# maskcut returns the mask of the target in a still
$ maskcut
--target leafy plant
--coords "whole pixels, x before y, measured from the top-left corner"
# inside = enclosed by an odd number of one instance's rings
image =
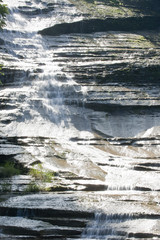
[[[0,0],[0,29],[5,26],[5,18],[6,16],[9,12],[6,4],[3,4],[3,0]],[[0,74],[3,75],[3,73],[1,72],[3,65],[0,64]],[[2,84],[1,80],[0,83],[1,84]]]
[[[40,164],[39,163],[36,169],[34,168],[32,168],[29,172],[30,175],[32,176],[37,180],[39,180],[43,182],[51,182],[54,175],[52,172],[48,171],[44,171],[42,165]]]
[[[1,65],[0,63],[0,74],[3,75],[5,74],[1,72],[3,67],[2,63]]]
[[[50,188],[46,188],[46,187],[40,184],[39,184],[35,181],[31,181],[24,191],[24,192],[28,193],[33,192],[34,193],[42,191],[44,192],[45,191],[50,191]]]
[[[25,192],[29,193],[30,192],[37,192],[41,191],[41,187],[34,181],[32,181],[27,187],[25,190]]]
[[[3,0],[0,0],[0,28],[4,27],[5,23],[5,18],[6,16],[9,12],[6,4],[3,4]]]

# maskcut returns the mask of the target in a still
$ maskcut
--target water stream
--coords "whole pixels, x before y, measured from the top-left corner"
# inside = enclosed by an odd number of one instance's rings
[[[57,142],[62,143],[64,147],[74,149],[76,145],[69,139],[76,137],[89,139],[94,136],[90,132],[91,128],[88,117],[88,114],[92,111],[77,107],[80,97],[81,103],[85,97],[83,93],[83,88],[75,83],[66,73],[61,82],[59,79],[62,74],[62,68],[59,63],[55,61],[53,63],[53,56],[56,55],[57,48],[50,50],[47,44],[51,39],[53,45],[62,45],[58,51],[63,51],[63,45],[70,44],[68,36],[63,36],[58,38],[46,39],[42,38],[41,35],[37,34],[37,31],[59,21],[60,15],[63,15],[63,8],[60,7],[62,3],[58,3],[57,11],[54,8],[54,13],[56,12],[57,16],[52,16],[52,12],[49,14],[41,14],[33,16],[28,13],[23,13],[24,9],[39,10],[45,8],[47,3],[43,2],[27,2],[25,6],[22,1],[7,1],[7,3],[11,13],[8,17],[7,25],[3,33],[3,38],[6,42],[6,47],[9,51],[3,62],[6,67],[8,66],[8,53],[11,58],[9,62],[10,67],[24,71],[24,75],[14,83],[11,90],[4,89],[1,94],[3,94],[10,98],[14,103],[20,105],[15,109],[6,114],[12,115],[14,119],[11,123],[5,126],[3,131],[5,135],[7,131],[10,136],[52,137],[56,139]],[[66,98],[71,100],[72,97],[77,102],[75,106],[68,106],[64,104]],[[77,147],[73,155],[78,154],[82,155],[82,158],[87,158],[83,155],[81,147]],[[67,159],[71,159],[72,155]],[[56,6],[56,1],[53,5]],[[70,20],[68,16],[67,20]]]

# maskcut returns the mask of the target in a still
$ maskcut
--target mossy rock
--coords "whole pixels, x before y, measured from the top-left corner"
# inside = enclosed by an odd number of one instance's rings
[[[7,162],[5,164],[0,167],[0,178],[6,178],[11,177],[15,175],[19,175],[21,172],[21,170],[15,166],[15,163]]]
[[[155,15],[159,15],[160,11],[160,1],[158,0],[152,1],[154,0],[80,0],[78,1],[74,0],[70,0],[70,2],[76,6],[82,13],[88,14],[89,19],[90,18],[95,17],[99,17],[103,18],[108,17],[126,17],[136,16]]]

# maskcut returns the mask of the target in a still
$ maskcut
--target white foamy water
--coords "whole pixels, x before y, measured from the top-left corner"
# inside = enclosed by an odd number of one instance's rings
[[[69,50],[72,56],[72,44],[75,44],[73,55],[78,51],[83,55],[81,47],[85,41],[86,35],[80,39],[65,35],[54,37],[42,37],[38,31],[58,23],[76,21],[82,19],[82,14],[78,14],[73,6],[68,6],[65,1],[42,1],[6,0],[11,14],[7,16],[7,24],[0,37],[5,40],[4,53],[2,61],[5,67],[16,72],[14,81],[12,75],[0,92],[0,96],[6,105],[1,111],[1,116],[3,120],[0,124],[1,135],[5,137],[27,137],[20,140],[24,143],[25,154],[27,159],[30,155],[32,159],[23,160],[29,164],[35,161],[42,161],[43,167],[55,171],[68,171],[87,178],[73,180],[73,184],[81,189],[88,188],[87,193],[76,192],[78,201],[77,206],[98,212],[95,216],[82,235],[82,239],[126,239],[129,231],[135,230],[138,222],[138,232],[145,232],[146,222],[151,224],[150,230],[155,227],[156,221],[148,220],[132,220],[132,216],[138,214],[156,214],[159,202],[160,177],[158,169],[160,152],[158,144],[160,139],[155,139],[152,145],[143,138],[157,137],[160,127],[150,128],[159,124],[159,119],[152,115],[148,117],[132,114],[108,114],[83,107],[89,91],[91,92],[91,101],[97,99],[103,101],[106,95],[113,100],[113,105],[117,100],[117,92],[114,86],[82,86],[76,82],[70,72],[64,71],[67,64],[72,65],[72,60],[68,60],[65,54]],[[59,194],[50,194],[25,195],[9,200],[8,206],[21,208],[25,201],[26,207],[62,207],[72,209],[73,199],[69,205],[67,199],[59,203]],[[102,34],[102,39],[96,35],[88,37],[85,52],[94,52],[94,48],[97,44],[105,49],[106,40],[107,36]],[[90,68],[90,64],[95,65],[102,64],[100,59],[93,61],[93,55],[88,62],[84,61],[80,63],[76,60],[73,65]],[[42,226],[35,221],[24,220],[21,225],[38,228]],[[126,137],[134,135],[141,130],[143,124],[143,129],[151,128],[132,139]],[[121,60],[113,60],[104,60],[105,64],[120,64]],[[14,226],[12,218],[8,220],[5,216],[2,220],[6,226],[10,224]],[[93,129],[102,134],[104,138],[92,133]],[[39,137],[45,137],[45,141],[35,142]],[[126,89],[121,89],[121,98],[124,103],[123,95]],[[4,148],[2,153],[7,155],[9,150]],[[21,148],[16,151],[21,159]],[[126,102],[132,105],[134,101],[129,102],[127,93]],[[16,218],[17,224],[21,226],[20,218]],[[112,47],[112,38],[108,43],[108,47]],[[55,161],[54,156],[60,159],[60,163]],[[136,93],[130,95],[137,100]],[[52,7],[48,12],[48,2]],[[35,137],[35,141],[32,145],[32,137]],[[10,148],[11,155],[15,151]],[[111,136],[119,136],[117,139]],[[114,95],[113,99],[109,92]],[[128,61],[127,56],[124,63]],[[78,44],[80,49],[76,49]]]
[[[133,157],[148,156],[148,150],[135,150],[129,147],[119,147],[119,149],[111,145],[100,148],[89,145],[97,142],[91,140],[95,137],[92,133],[92,126],[100,125],[99,129],[104,128],[106,134],[117,130],[121,131],[124,128],[115,126],[110,119],[104,123],[98,120],[99,113],[79,106],[79,101],[83,104],[85,101],[87,93],[87,86],[78,85],[74,80],[71,75],[67,73],[63,74],[64,60],[55,61],[58,52],[65,52],[65,46],[71,46],[72,42],[71,37],[64,35],[57,37],[43,37],[37,33],[39,30],[64,21],[75,21],[81,19],[81,15],[75,15],[70,13],[75,11],[74,7],[68,7],[64,2],[50,1],[46,2],[28,1],[27,2],[15,0],[16,1],[6,0],[10,13],[7,17],[7,24],[2,34],[2,38],[6,41],[6,51],[2,60],[5,66],[14,69],[22,71],[22,76],[17,76],[16,80],[7,88],[2,89],[0,95],[6,99],[10,99],[10,105],[11,109],[1,111],[2,117],[6,120],[11,120],[9,124],[2,124],[2,135],[14,136],[43,137],[54,138],[56,142],[60,143],[66,154],[68,162],[74,172],[83,176],[93,177],[97,179],[105,181],[108,189],[127,189],[125,190],[133,189],[141,177],[138,171],[136,178],[131,163]],[[45,12],[48,8],[47,3],[53,3],[53,9],[46,13]],[[75,141],[70,141],[71,138],[81,139],[80,144]],[[112,156],[116,156],[113,164],[108,160]],[[70,102],[75,101],[74,105],[66,105],[65,101]],[[105,113],[101,113],[101,118],[104,119]],[[151,189],[154,182],[155,181],[150,181]],[[45,162],[45,156],[40,158]],[[34,155],[34,149],[32,153]]]
[[[84,176],[94,177],[104,181],[106,173],[96,164],[96,160],[99,155],[103,158],[109,155],[99,150],[95,151],[94,147],[89,147],[89,139],[94,137],[91,131],[91,125],[89,117],[92,111],[77,106],[78,102],[78,96],[80,96],[81,100],[85,99],[85,88],[78,85],[73,81],[72,76],[65,74],[65,81],[59,81],[57,76],[62,74],[62,68],[58,62],[53,61],[53,57],[57,52],[56,48],[51,50],[47,44],[47,38],[43,38],[41,35],[37,34],[38,30],[45,28],[58,22],[60,17],[66,9],[59,4],[55,5],[54,14],[52,11],[46,14],[30,15],[24,14],[23,11],[42,10],[47,6],[45,2],[38,3],[34,1],[24,3],[24,1],[6,1],[11,14],[7,18],[7,24],[3,33],[3,38],[6,42],[6,47],[8,51],[3,61],[4,65],[13,69],[24,70],[23,77],[17,80],[19,82],[13,82],[13,88],[6,88],[1,91],[1,95],[7,98],[11,98],[13,106],[17,106],[16,109],[2,112],[5,119],[7,115],[12,117],[11,123],[3,126],[3,134],[10,136],[47,137],[54,138],[56,142],[60,143],[66,151],[68,151],[67,157],[68,161],[75,173]],[[58,38],[49,38],[53,45],[61,44],[63,48],[65,44],[70,44],[67,36],[61,36]],[[88,139],[88,146],[79,146],[70,140],[70,138],[77,138]],[[64,104],[66,98],[70,101],[74,97],[77,102],[76,106],[68,106]],[[93,172],[87,170],[89,166],[93,168]],[[72,21],[71,17],[68,17],[67,21]],[[64,17],[67,18],[67,13]],[[66,20],[62,18],[61,21]],[[35,154],[33,150],[32,154]]]

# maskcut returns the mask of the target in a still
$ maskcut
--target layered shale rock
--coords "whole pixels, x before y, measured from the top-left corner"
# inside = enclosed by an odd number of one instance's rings
[[[51,27],[38,32],[43,35],[48,35],[55,36],[63,34],[80,33],[80,34],[85,33],[83,34],[96,32],[117,31],[125,31],[146,30],[153,30],[159,28],[159,24],[160,18],[159,16],[144,16],[142,17],[138,17],[118,18],[108,18],[104,20],[102,19],[96,19],[84,20],[76,22],[70,23],[66,23],[58,24],[52,27]]]
[[[85,1],[77,0],[65,1],[41,0],[43,1],[29,1],[14,3],[14,10],[11,2],[11,18],[10,23],[2,34],[0,53],[2,61],[5,65],[4,76],[0,76],[2,83],[0,94],[0,111],[1,115],[0,124],[0,226],[0,239],[14,240],[21,239],[109,239],[160,239],[159,227],[160,177],[160,83],[160,45],[159,16],[160,4],[158,0],[123,0]]]

